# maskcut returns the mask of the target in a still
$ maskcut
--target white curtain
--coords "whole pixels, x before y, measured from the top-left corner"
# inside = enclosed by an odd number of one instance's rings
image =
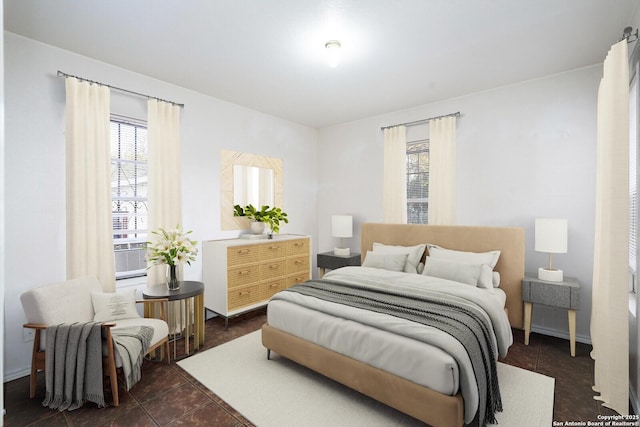
[[[180,107],[166,102],[150,99],[148,103],[148,120],[147,127],[148,149],[148,224],[150,232],[160,227],[168,229],[181,225],[181,161],[180,138]],[[150,286],[164,282],[166,273],[164,266],[154,266],[148,270],[147,282]]]
[[[456,160],[456,116],[450,116],[429,121],[429,135],[430,139],[429,146],[430,151],[429,168],[429,188],[428,223],[434,225],[453,225],[457,223]]]
[[[628,261],[629,193],[628,167],[629,153],[629,86],[627,41],[623,40],[612,47],[604,63],[603,77],[599,86],[597,114],[597,159],[594,255],[592,296],[591,335],[593,347],[591,355],[595,361],[594,376],[595,383],[593,389],[601,395],[594,398],[603,401],[603,405],[623,414],[628,414],[629,400],[629,385],[628,298]]]
[[[384,173],[383,177],[384,181],[383,186],[383,222],[388,223],[407,223],[407,194],[406,151],[406,126],[397,126],[390,128],[384,128]]]
[[[67,216],[66,220],[67,260],[67,278],[71,279],[89,275],[99,279],[105,291],[115,291],[115,267],[113,241],[110,171],[110,92],[108,87],[81,81],[69,76],[66,80],[66,190]]]

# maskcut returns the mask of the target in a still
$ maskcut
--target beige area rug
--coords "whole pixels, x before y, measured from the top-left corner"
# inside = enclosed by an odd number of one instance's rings
[[[365,396],[274,353],[269,361],[266,357],[266,349],[262,346],[260,330],[177,362],[181,367],[259,427],[279,426],[413,426],[424,425],[417,420]],[[510,427],[549,427],[552,423],[553,415],[554,379],[509,365],[498,363],[498,372],[504,411],[497,414],[499,426]]]

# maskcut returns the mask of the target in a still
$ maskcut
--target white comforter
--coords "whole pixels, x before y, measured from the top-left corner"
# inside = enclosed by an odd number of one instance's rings
[[[462,304],[475,304],[482,307],[494,329],[494,338],[492,343],[495,355],[505,356],[513,340],[511,329],[504,308],[491,290],[483,289],[451,281],[416,274],[402,273],[364,267],[347,267],[331,271],[324,276],[325,279],[358,284],[362,285],[362,277],[368,285],[376,288],[397,290],[411,294],[422,295],[432,291],[443,292],[458,297]],[[338,304],[303,295],[295,292],[282,292],[273,297],[334,316],[352,320],[372,327],[398,334],[424,342],[439,348],[456,357],[460,373],[460,387],[465,403],[465,423],[471,423],[477,410],[479,400],[476,382],[471,363],[463,346],[455,339],[442,331],[400,318]]]

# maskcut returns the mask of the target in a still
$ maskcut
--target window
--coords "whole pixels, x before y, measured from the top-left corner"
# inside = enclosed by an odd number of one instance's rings
[[[146,123],[138,122],[134,120],[112,116],[110,133],[111,139],[111,172],[113,233],[115,259],[116,279],[146,275],[145,244],[147,237],[147,136]]]
[[[429,161],[429,139],[407,142],[407,223],[412,224],[426,224],[428,219]]]

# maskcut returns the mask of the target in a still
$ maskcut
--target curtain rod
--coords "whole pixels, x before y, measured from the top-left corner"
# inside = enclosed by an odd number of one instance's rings
[[[454,112],[456,113],[452,113],[428,118],[409,122],[397,124],[395,125],[390,125],[381,127],[381,130],[383,130],[397,126],[411,126],[428,122],[428,121],[442,118],[454,116],[456,117],[460,116],[461,112]]]
[[[637,41],[639,38],[639,32],[637,28],[634,34],[633,32],[633,28],[631,27],[625,27],[623,31],[623,35],[622,36],[618,41],[619,42],[626,39],[627,43],[631,43]]]
[[[163,99],[156,97],[133,91],[106,84],[74,75],[63,72],[59,70],[57,72],[57,76],[68,77],[72,77],[77,79],[81,81],[85,81],[94,84],[98,84],[120,92],[131,94],[137,96],[143,97],[149,99],[154,99],[160,101],[166,102],[184,109],[184,104],[179,103]]]

